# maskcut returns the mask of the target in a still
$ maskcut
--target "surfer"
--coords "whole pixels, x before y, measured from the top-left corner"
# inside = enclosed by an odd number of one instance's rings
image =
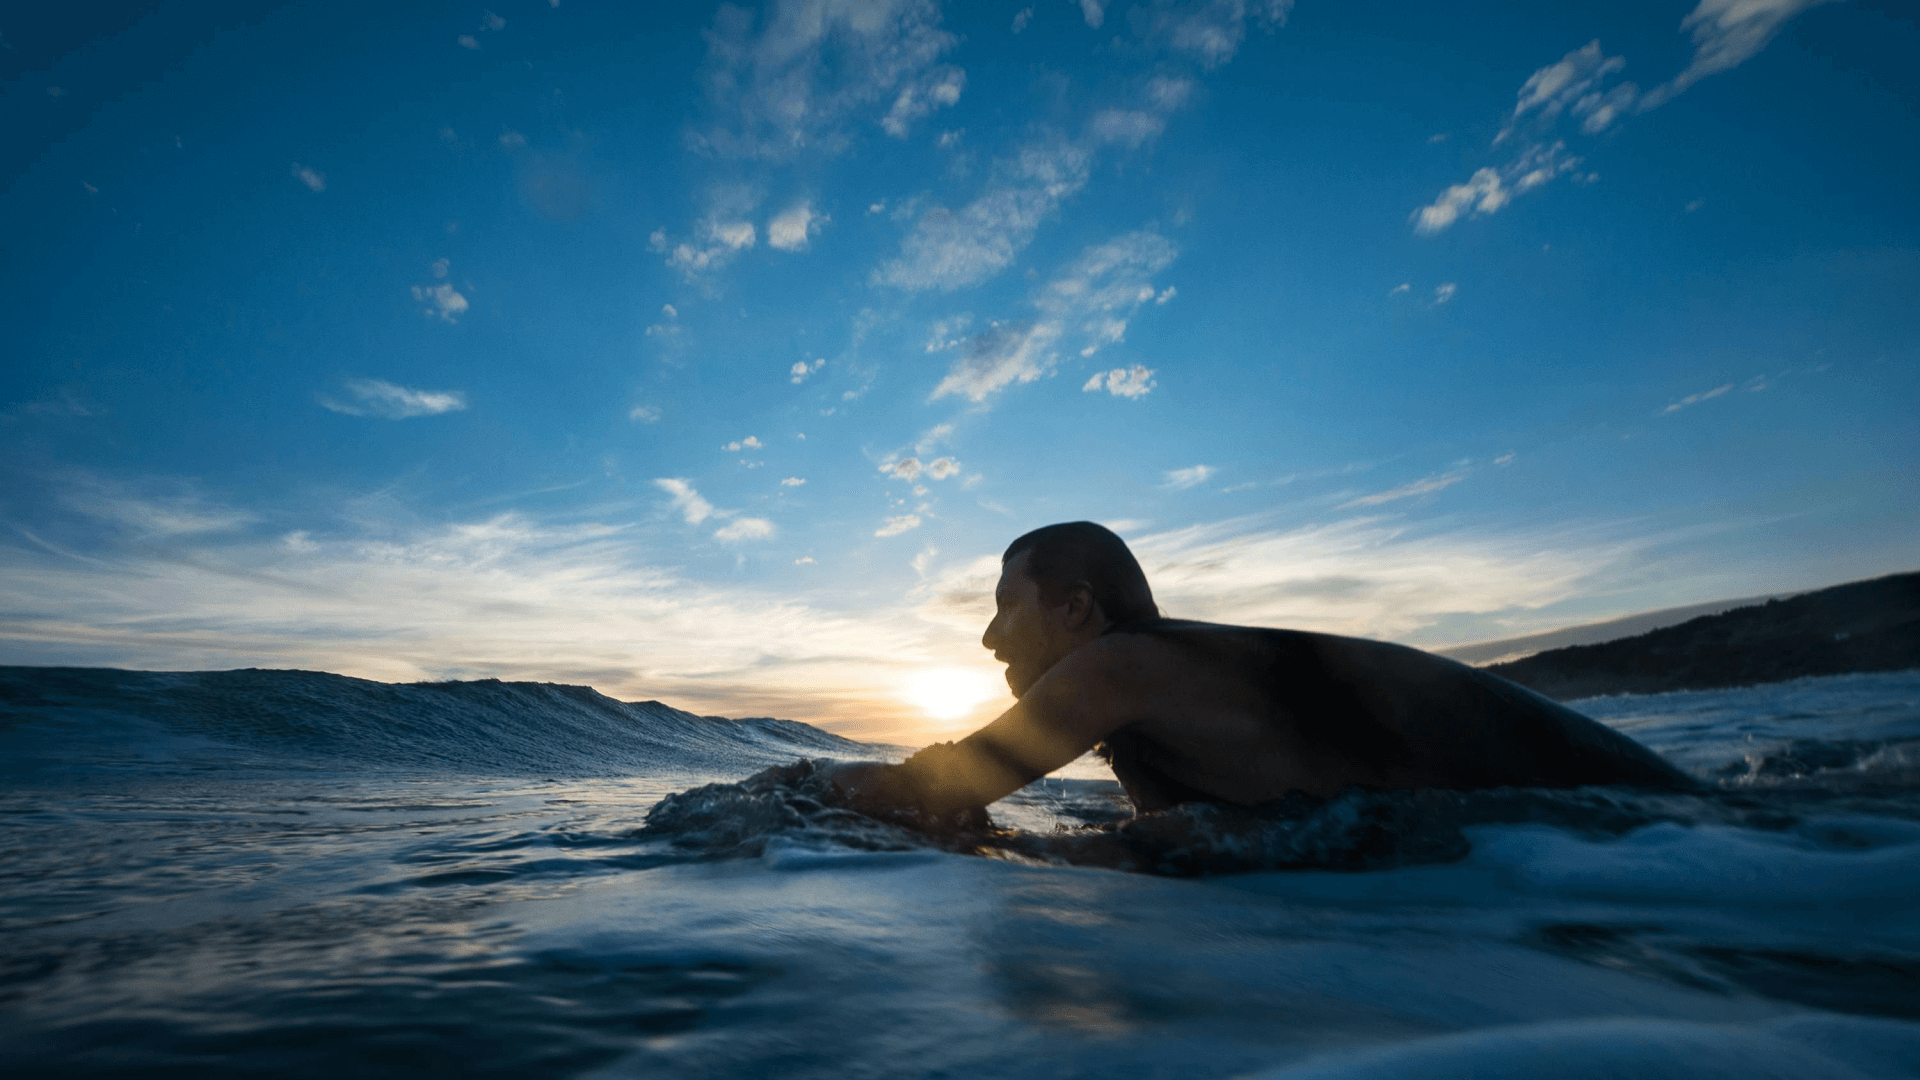
[[[860,763],[838,766],[829,776],[849,804],[864,809],[915,809],[938,815],[985,806],[1093,749],[1108,761],[1139,813],[1199,800],[1252,806],[1298,791],[1325,798],[1343,789],[1623,786],[1686,790],[1693,780],[1627,736],[1505,679],[1420,650],[1393,644],[1303,631],[1241,627],[1162,618],[1138,562],[1118,535],[1092,522],[1046,525],[1013,541],[1003,556],[993,615],[981,641],[1003,664],[1017,704],[960,742],[929,746],[899,765]]]

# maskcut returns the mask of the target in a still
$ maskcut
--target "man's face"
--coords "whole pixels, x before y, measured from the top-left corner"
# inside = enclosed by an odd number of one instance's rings
[[[1006,679],[1015,697],[1019,697],[1076,644],[1065,624],[1066,605],[1050,609],[1042,598],[1037,583],[1025,572],[1029,552],[1023,551],[1005,564],[995,593],[996,613],[983,635],[982,644],[1007,666]]]

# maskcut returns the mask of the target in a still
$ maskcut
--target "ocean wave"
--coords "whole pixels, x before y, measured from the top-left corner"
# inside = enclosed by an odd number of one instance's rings
[[[29,769],[48,775],[104,768],[234,768],[385,769],[503,775],[738,774],[802,754],[873,756],[877,750],[800,723],[767,718],[733,719],[695,715],[654,701],[623,703],[581,686],[491,680],[388,684],[320,672],[281,670],[170,673],[100,669],[0,667],[0,759],[10,771]]]

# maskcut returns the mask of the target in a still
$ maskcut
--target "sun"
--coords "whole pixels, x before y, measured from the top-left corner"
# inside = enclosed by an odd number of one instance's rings
[[[899,695],[934,719],[953,720],[965,715],[998,692],[999,686],[995,678],[986,671],[952,668],[921,669],[906,677]]]

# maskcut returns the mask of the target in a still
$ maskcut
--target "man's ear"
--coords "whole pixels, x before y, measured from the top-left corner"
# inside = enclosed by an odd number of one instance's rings
[[[1064,623],[1067,629],[1078,631],[1097,618],[1099,611],[1099,606],[1092,594],[1089,586],[1080,582],[1069,591],[1064,609]]]

